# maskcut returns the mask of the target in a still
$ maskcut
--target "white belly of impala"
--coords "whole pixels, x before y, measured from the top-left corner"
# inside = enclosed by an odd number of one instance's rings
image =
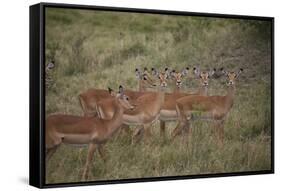
[[[165,121],[170,121],[177,120],[178,116],[177,117],[177,112],[174,110],[161,110],[160,113],[160,120]]]
[[[140,114],[138,115],[123,115],[123,123],[127,125],[140,125],[151,124],[155,122],[159,118],[160,114],[158,114],[155,116],[145,116],[145,114]]]
[[[63,137],[63,142],[69,144],[80,145],[89,144],[87,143],[91,142],[91,135],[87,134],[68,134]]]

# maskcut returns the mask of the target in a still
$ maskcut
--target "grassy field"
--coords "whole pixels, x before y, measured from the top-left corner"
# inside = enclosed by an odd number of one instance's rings
[[[105,89],[109,86],[115,89],[121,84],[128,89],[137,89],[137,82],[134,71],[136,67],[154,67],[162,69],[167,67],[179,70],[185,67],[199,67],[204,70],[216,67],[223,67],[227,70],[233,70],[244,69],[237,83],[237,91],[234,104],[226,120],[225,127],[225,142],[222,148],[217,145],[211,122],[195,121],[193,125],[193,135],[189,144],[184,144],[180,140],[170,141],[170,133],[176,125],[175,121],[167,124],[168,128],[167,139],[161,139],[159,132],[159,121],[152,126],[153,137],[147,142],[131,145],[131,135],[123,134],[115,137],[107,143],[106,148],[108,161],[104,164],[99,155],[95,155],[92,166],[89,180],[102,180],[164,176],[201,174],[266,170],[271,169],[271,77],[271,55],[270,22],[232,19],[223,19],[196,17],[166,16],[122,13],[99,12],[48,8],[46,12],[46,61],[55,60],[56,67],[51,74],[53,82],[46,92],[46,114],[59,113],[82,115],[82,111],[78,102],[78,94],[90,88],[98,88]],[[62,145],[47,164],[46,171],[46,183],[76,182],[81,180],[81,174],[85,163],[87,151],[86,146],[81,149],[67,145]],[[210,95],[224,95],[226,91],[225,79],[210,80],[209,89]],[[197,84],[196,80],[184,79],[183,91],[191,91],[196,89]]]

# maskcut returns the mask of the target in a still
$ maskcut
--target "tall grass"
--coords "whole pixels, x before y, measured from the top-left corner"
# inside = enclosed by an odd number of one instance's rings
[[[234,105],[226,119],[225,128],[225,140],[224,147],[218,147],[211,123],[199,121],[195,121],[192,126],[193,131],[191,140],[186,144],[179,140],[173,141],[160,139],[159,130],[159,121],[152,125],[153,136],[146,142],[131,146],[131,136],[123,134],[110,140],[106,147],[108,160],[105,165],[99,156],[95,155],[91,172],[90,180],[97,180],[198,174],[267,170],[271,168],[271,106],[271,85],[270,76],[271,72],[270,25],[267,21],[257,21],[233,19],[222,19],[198,17],[164,16],[148,14],[116,13],[107,12],[48,8],[46,12],[46,58],[55,60],[56,66],[53,72],[54,84],[47,90],[46,103],[46,113],[64,113],[82,115],[82,111],[79,105],[77,95],[90,88],[100,88],[105,89],[109,86],[115,89],[120,84],[129,89],[137,89],[137,81],[134,75],[134,68],[153,67],[163,69],[167,67],[179,70],[186,67],[198,66],[202,69],[210,69],[216,67],[223,67],[229,70],[237,70],[244,67],[244,72],[237,83],[237,92]],[[47,165],[46,183],[76,182],[81,180],[81,173],[86,157],[87,151],[86,147],[81,150],[64,144],[55,154]],[[226,93],[225,79],[210,80],[210,95],[222,95]],[[183,87],[184,91],[195,90],[198,84],[196,80],[185,78]],[[168,136],[175,126],[175,122],[167,123],[168,129]]]

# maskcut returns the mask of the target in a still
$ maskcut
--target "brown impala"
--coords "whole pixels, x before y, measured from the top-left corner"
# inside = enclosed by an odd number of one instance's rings
[[[165,136],[165,122],[174,121],[178,120],[178,116],[176,110],[176,100],[183,97],[193,95],[207,95],[208,87],[208,81],[210,76],[212,76],[213,72],[214,71],[210,71],[208,72],[202,71],[199,75],[199,89],[197,92],[193,93],[185,93],[181,92],[178,90],[172,93],[166,93],[165,96],[165,100],[160,112],[160,132],[161,136]],[[178,75],[175,81],[177,86],[182,87],[179,85],[179,81],[181,85],[181,78],[178,77],[183,75]]]
[[[167,76],[165,73],[161,73],[157,76],[159,77],[160,84],[158,87],[158,91],[156,92],[150,92],[138,97],[134,102],[136,106],[134,110],[126,111],[123,116],[124,121],[124,124],[129,125],[141,125],[141,127],[136,129],[134,134],[133,136],[139,135],[143,135],[143,132],[150,132],[149,128],[153,122],[157,120],[159,116],[160,110],[164,102],[165,94],[163,91],[163,87],[167,87],[166,78],[167,80]],[[115,108],[114,108],[112,103],[113,99],[111,98],[98,103],[97,104],[97,110],[100,117],[103,118],[107,119],[112,117],[115,112]]]
[[[113,99],[112,106],[115,111],[111,119],[101,119],[97,117],[81,117],[69,115],[56,114],[48,116],[46,122],[46,131],[45,135],[46,143],[46,148],[47,160],[49,160],[52,155],[61,144],[62,143],[78,145],[89,145],[88,154],[84,170],[82,179],[86,179],[87,177],[94,151],[97,149],[102,156],[104,158],[101,146],[107,142],[121,126],[123,122],[123,115],[124,111],[134,108],[130,102],[129,97],[125,95],[121,85],[119,88],[119,93],[115,95]]]
[[[224,124],[225,118],[228,113],[232,107],[235,95],[235,81],[244,69],[240,69],[239,72],[230,72],[226,73],[228,80],[227,84],[228,86],[228,93],[224,96],[208,96],[196,95],[183,97],[177,100],[177,104],[176,107],[179,118],[179,122],[177,126],[174,130],[172,134],[173,138],[183,131],[187,132],[187,135],[191,133],[190,130],[190,121],[194,118],[192,114],[199,114],[198,119],[209,119],[215,121],[215,128],[218,134],[219,141],[222,145],[224,137]]]
[[[98,89],[92,88],[83,93],[82,92],[79,96],[78,95],[80,104],[85,116],[95,116],[97,115],[96,110],[96,103],[102,100],[110,97],[107,90],[102,89]],[[125,94],[127,95],[133,100],[137,99],[137,98],[146,93],[142,91],[144,91],[149,87],[154,87],[155,83],[151,80],[146,72],[141,73],[139,69],[135,69],[135,73],[139,83],[139,91],[125,90]]]

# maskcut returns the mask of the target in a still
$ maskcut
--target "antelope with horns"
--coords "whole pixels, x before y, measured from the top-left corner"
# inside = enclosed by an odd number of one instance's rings
[[[69,115],[54,114],[47,117],[46,124],[46,131],[45,135],[47,160],[49,160],[52,155],[56,150],[62,143],[78,145],[89,145],[88,155],[87,158],[82,178],[84,181],[88,175],[88,171],[90,167],[90,162],[92,161],[93,155],[97,148],[99,152],[102,156],[103,155],[100,149],[116,132],[121,126],[123,122],[123,115],[124,111],[134,108],[131,103],[129,97],[125,95],[121,85],[119,88],[119,93],[116,94],[112,102],[112,106],[115,111],[111,119],[102,119],[95,117],[81,117]]]
[[[183,97],[176,101],[176,107],[177,113],[179,117],[178,119],[179,121],[177,126],[172,133],[173,138],[178,135],[182,132],[186,132],[187,135],[190,135],[191,131],[190,130],[190,123],[193,118],[193,114],[201,114],[197,117],[200,119],[209,119],[215,122],[215,129],[218,134],[219,142],[221,146],[224,139],[224,122],[226,117],[233,105],[235,94],[235,81],[244,69],[241,69],[237,72],[224,72],[228,79],[227,83],[228,87],[228,93],[224,96],[209,96],[195,95]]]

